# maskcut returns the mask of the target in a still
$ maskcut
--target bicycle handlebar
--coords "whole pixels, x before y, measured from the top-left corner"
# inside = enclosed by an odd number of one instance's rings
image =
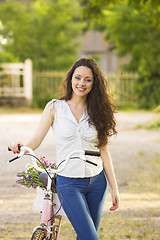
[[[85,152],[85,155],[96,156],[100,157],[101,153],[100,155],[100,152],[96,151],[92,151],[87,150],[83,151]]]
[[[71,152],[67,155],[67,156],[63,165],[63,166],[57,169],[50,169],[50,172],[53,173],[58,173],[64,170],[64,169],[68,163],[68,162],[73,154],[74,155],[78,154],[80,157],[80,159],[85,161],[96,166],[98,165],[90,161],[86,160],[85,155],[96,156],[100,157],[100,152],[96,151],[80,150],[76,150]],[[9,159],[9,163],[19,158],[25,154],[25,150],[28,151],[30,156],[31,156],[33,165],[37,170],[41,172],[45,172],[45,170],[39,167],[37,164],[36,160],[35,155],[32,149],[26,146],[20,146],[22,147],[18,147],[18,148],[20,152],[16,157],[10,160]],[[9,152],[10,151],[12,150],[8,148]]]

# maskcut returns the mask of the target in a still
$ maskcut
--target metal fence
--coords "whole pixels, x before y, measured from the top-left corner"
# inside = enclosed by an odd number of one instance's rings
[[[136,74],[126,73],[122,73],[120,74],[110,74],[106,76],[107,81],[112,93],[114,98],[117,102],[118,105],[123,106],[133,106],[137,104],[137,99],[136,88],[135,88],[138,75]],[[33,83],[34,95],[41,98],[46,96],[51,97],[56,97],[57,89],[59,88],[60,84],[65,77],[65,73],[61,72],[34,72],[33,79]]]
[[[35,72],[37,71],[32,72],[32,64],[31,60],[27,59],[24,63],[1,64],[0,75],[0,101],[6,98],[13,100],[19,98],[24,98],[31,102],[32,98],[35,103],[38,101],[42,103],[38,104],[36,106],[44,106],[45,103],[52,98],[57,97],[57,91],[62,81],[65,77],[66,73],[62,72]],[[109,86],[113,95],[117,102],[117,105],[122,106],[132,106],[137,104],[136,83],[138,76],[137,74],[125,73],[119,73],[115,74],[108,74],[106,77]]]
[[[136,84],[138,77],[138,75],[137,74],[129,73],[122,73],[120,74],[111,74],[107,76],[107,80],[112,92],[114,97],[116,100],[118,105],[123,106],[133,106],[137,105],[137,98],[138,100],[136,89]]]
[[[33,91],[34,95],[41,96],[45,95],[46,94],[50,94],[55,95],[55,94],[57,90],[60,85],[61,81],[64,79],[65,75],[65,73],[61,72],[51,72],[45,71],[47,72],[34,72],[33,75]]]

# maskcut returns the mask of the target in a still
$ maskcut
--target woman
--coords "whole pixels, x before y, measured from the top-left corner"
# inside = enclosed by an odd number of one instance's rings
[[[111,212],[119,208],[119,195],[118,188],[114,172],[111,158],[107,147],[108,139],[111,135],[116,134],[115,126],[114,113],[115,107],[111,102],[109,93],[107,91],[107,84],[105,79],[94,60],[87,58],[79,58],[73,65],[69,71],[64,82],[65,90],[64,96],[58,100],[51,100],[46,106],[43,112],[41,120],[34,135],[26,145],[34,150],[38,148],[51,126],[53,127],[57,153],[57,164],[63,161],[70,152],[74,150],[90,150],[95,151],[99,150],[101,154],[101,158],[97,157],[86,157],[91,161],[98,164],[98,167],[82,161],[76,157],[70,160],[67,166],[62,172],[57,175],[57,185],[62,197],[62,205],[65,212],[76,232],[78,240],[98,240],[98,229],[103,208],[106,197],[107,187],[107,179],[111,188],[112,201]],[[18,146],[10,146],[13,152],[18,152]]]

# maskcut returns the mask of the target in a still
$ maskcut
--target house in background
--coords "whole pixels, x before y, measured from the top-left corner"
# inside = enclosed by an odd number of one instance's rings
[[[109,73],[116,72],[120,71],[120,66],[123,64],[128,62],[130,60],[126,58],[120,58],[115,55],[114,55],[113,51],[109,50],[111,49],[111,45],[108,43],[104,41],[105,35],[106,34],[97,31],[93,31],[91,30],[87,32],[84,35],[79,38],[82,43],[80,47],[80,57],[85,57],[87,56],[94,57],[97,61],[101,67],[102,72],[105,74]]]

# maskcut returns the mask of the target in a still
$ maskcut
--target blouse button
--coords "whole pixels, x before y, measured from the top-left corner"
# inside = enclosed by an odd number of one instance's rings
[[[80,133],[80,126],[78,126],[77,129]]]

